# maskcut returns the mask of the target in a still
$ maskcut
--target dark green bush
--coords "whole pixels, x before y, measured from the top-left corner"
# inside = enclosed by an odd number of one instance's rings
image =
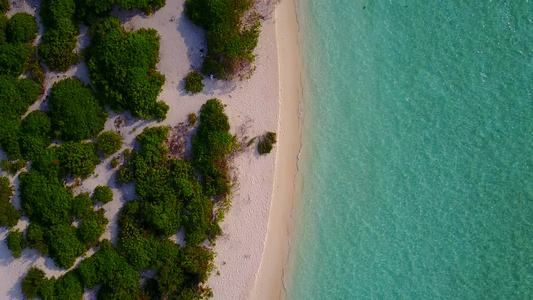
[[[215,1],[207,0],[186,0],[185,13],[188,18],[197,25],[201,27],[206,31],[206,35],[208,50],[202,69],[203,74],[213,74],[220,78],[230,78],[235,74],[244,71],[250,71],[242,69],[248,67],[255,59],[253,52],[257,45],[260,25],[258,14],[253,14],[243,25],[243,17],[250,8],[254,5],[252,0],[219,0]]]
[[[9,4],[8,0],[0,0],[0,11],[1,13],[5,13],[9,8]]]
[[[100,161],[96,153],[96,146],[92,143],[81,143],[69,142],[61,146],[61,166],[75,177],[84,177],[90,175],[94,172],[96,165],[100,163]]]
[[[19,258],[23,249],[26,248],[26,241],[24,238],[23,233],[18,229],[14,229],[16,230],[11,230],[6,239],[7,246],[9,250],[11,250],[12,254],[14,258]]]
[[[76,3],[77,15],[85,24],[90,25],[99,19],[108,15],[109,15],[115,4],[119,4],[123,8],[128,10],[135,9],[141,10],[148,15],[154,10],[161,8],[165,5],[165,0],[97,0],[99,1],[91,0],[78,0]]]
[[[195,114],[192,113],[188,115],[188,121],[190,126],[195,126],[198,120],[198,118],[196,114]]]
[[[40,295],[41,287],[46,280],[44,271],[36,267],[31,267],[26,275],[22,281],[22,292],[26,298],[30,299],[38,297]]]
[[[76,47],[79,30],[77,25],[74,20],[75,14],[75,0],[42,0],[40,15],[43,23],[46,28],[38,48],[39,56],[42,61],[49,66],[51,70],[58,71],[66,71],[70,65],[76,64],[78,59],[77,55],[73,52]]]
[[[33,42],[37,35],[37,23],[35,17],[25,12],[19,12],[12,16],[9,21],[6,32],[8,41],[12,43],[29,43]]]
[[[5,172],[11,175],[14,175],[23,168],[27,166],[27,161],[21,159],[13,161],[5,160],[0,161],[0,166],[4,172]]]
[[[99,202],[103,204],[105,204],[113,200],[113,193],[110,187],[106,186],[97,186],[94,190],[92,198],[94,203],[95,202]]]
[[[93,202],[88,193],[82,193],[74,197],[72,204],[72,213],[75,217],[79,219],[84,218],[90,213],[94,210],[92,208]]]
[[[224,105],[217,99],[210,99],[202,107],[200,114],[200,124],[196,135],[192,141],[193,164],[203,176],[206,193],[210,195],[217,195],[221,196],[226,195],[230,192],[230,182],[227,174],[228,170],[227,157],[233,150],[237,139],[229,133],[230,126],[228,121],[228,117],[224,114]]]
[[[116,168],[119,164],[118,158],[117,157],[113,157],[110,163],[112,168]]]
[[[204,87],[204,85],[202,81],[202,75],[195,71],[191,71],[186,77],[185,84],[185,90],[194,94],[198,93],[202,91]]]
[[[261,155],[265,155],[271,152],[273,146],[276,142],[276,133],[272,132],[267,132],[267,133],[259,138],[258,146],[258,150]]]
[[[45,112],[38,110],[32,112],[22,121],[20,129],[20,141],[21,153],[24,158],[30,160],[34,159],[39,154],[44,151],[44,149],[50,145],[52,138],[52,133],[51,120]]]
[[[93,40],[87,50],[87,64],[90,76],[100,97],[114,110],[118,112],[129,110],[134,117],[163,120],[169,107],[161,102],[157,102],[157,98],[165,81],[165,76],[155,70],[158,61],[159,43],[159,38],[155,29],[141,29],[136,32],[124,32],[117,18],[111,17],[102,22],[95,24],[90,32]]]
[[[84,291],[82,282],[80,280],[77,272],[73,270],[68,272],[57,279],[54,284],[54,295],[53,299],[78,300],[82,300]]]
[[[27,66],[34,51],[33,47],[29,44],[19,43],[4,43],[0,45],[0,75],[9,75],[13,77],[17,77],[22,74]]]
[[[7,29],[8,19],[5,15],[0,13],[0,44],[7,42],[6,31]],[[1,8],[1,2],[5,0],[0,0],[0,10]]]
[[[64,224],[53,225],[45,234],[45,239],[49,248],[49,254],[57,266],[66,269],[72,267],[77,257],[84,253],[86,251],[86,247],[82,243],[77,237],[76,232],[76,228],[68,224]]]
[[[11,200],[14,194],[14,190],[8,178],[4,177],[0,177],[0,226],[12,227],[16,225],[21,216],[21,212],[16,209],[11,202]]]
[[[103,154],[107,157],[112,154],[119,150],[122,146],[123,142],[123,139],[121,135],[116,132],[108,131],[102,133],[98,136],[98,140],[97,147],[100,152],[101,150]]]
[[[91,246],[95,245],[100,237],[105,231],[107,225],[109,221],[104,215],[105,211],[102,209],[97,210],[89,212],[84,218],[79,227],[77,231],[78,238],[81,242]]]
[[[42,255],[48,254],[48,247],[45,241],[45,228],[44,228],[35,222],[31,222],[28,227],[26,233],[26,237],[28,244],[29,248],[33,249],[37,249]]]
[[[84,84],[78,78],[68,78],[54,84],[49,97],[50,114],[52,119],[52,126],[57,136],[63,140],[68,141],[80,141],[84,139],[94,138],[103,128],[108,116],[103,107],[98,103],[93,92],[90,87]]]

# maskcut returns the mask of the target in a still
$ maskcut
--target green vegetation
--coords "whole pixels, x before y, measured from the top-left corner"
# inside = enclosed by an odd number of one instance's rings
[[[254,14],[246,18],[246,22],[244,22],[244,15],[252,8],[253,0],[219,0],[215,1],[207,0],[186,0],[185,13],[188,18],[206,31],[206,36],[208,49],[206,57],[203,64],[202,71],[205,74],[213,74],[220,78],[225,79],[230,78],[235,74],[249,71],[248,69],[255,58],[253,51],[257,45],[260,25],[259,16]]]
[[[50,113],[52,121],[52,127],[57,137],[65,141],[80,141],[84,139],[93,138],[103,129],[106,120],[108,116],[103,107],[97,101],[93,92],[89,86],[84,84],[78,78],[68,78],[53,84],[49,98]]]
[[[185,84],[185,90],[192,93],[193,94],[199,93],[203,90],[204,86],[203,82],[202,81],[202,75],[195,71],[191,71],[186,77]]]
[[[224,114],[224,105],[217,99],[210,99],[202,107],[200,115],[200,124],[198,128],[197,135],[193,138],[192,142],[193,164],[203,176],[205,189],[208,195],[226,196],[230,191],[230,183],[228,175],[228,169],[227,158],[234,149],[236,142],[236,137],[229,133],[230,126],[228,121],[228,117]]]
[[[30,44],[18,43],[4,43],[0,45],[0,75],[9,75],[13,77],[17,77],[23,73],[30,60],[34,53],[34,49]]]
[[[81,143],[69,142],[62,145],[60,150],[61,154],[61,164],[67,173],[71,173],[75,177],[84,177],[89,175],[93,173],[96,166],[100,161],[96,153],[96,146],[92,143]]]
[[[12,254],[14,258],[19,258],[23,249],[26,248],[26,241],[24,238],[23,233],[18,229],[14,229],[16,230],[11,230],[7,237],[6,241],[8,249],[11,250]]]
[[[106,226],[108,223],[108,219],[104,216],[105,211],[102,209],[95,211],[90,211],[84,218],[78,229],[77,233],[80,241],[88,245],[88,247],[95,245],[99,238],[105,231]]]
[[[261,155],[265,155],[271,152],[273,146],[276,142],[276,133],[272,132],[267,132],[267,133],[259,138],[258,146],[258,150]]]
[[[22,292],[26,298],[30,299],[38,297],[40,294],[41,287],[44,281],[46,280],[44,271],[36,267],[31,267],[26,275],[22,281]]]
[[[87,64],[90,76],[96,88],[98,96],[114,110],[118,112],[129,110],[134,117],[163,120],[169,108],[164,102],[157,102],[157,98],[165,81],[165,76],[156,71],[156,63],[158,62],[159,40],[156,29],[141,29],[136,32],[125,32],[120,25],[117,18],[111,17],[94,25],[91,30],[92,41],[87,50]]]
[[[9,21],[7,17],[2,13],[1,15],[0,13],[0,44],[2,44],[6,42],[7,40],[6,34],[7,26]],[[1,2],[4,0],[0,0],[0,8],[1,10]]]
[[[78,59],[77,54],[73,52],[76,47],[79,31],[77,23],[74,21],[75,15],[75,0],[42,0],[40,14],[42,22],[46,28],[38,48],[39,56],[41,60],[49,66],[51,70],[58,71],[66,71],[68,67],[77,63]]]
[[[195,114],[192,113],[188,115],[188,121],[190,126],[195,126],[198,120],[198,118],[196,114]]]
[[[32,266],[22,281],[22,291],[26,299],[27,298],[34,298],[38,297],[44,300],[63,299],[79,300],[83,299],[83,285],[80,279],[77,271],[70,271],[57,279],[54,277],[47,279],[44,272],[40,269]]]
[[[22,156],[26,159],[31,160],[43,151],[51,144],[52,136],[52,127],[50,118],[45,112],[37,110],[32,112],[21,122],[20,133],[20,147]]]
[[[110,187],[106,186],[97,186],[94,190],[92,198],[94,203],[99,202],[105,204],[113,200],[113,193]]]
[[[31,43],[36,38],[37,34],[37,23],[35,17],[27,13],[23,12],[19,12],[12,16],[9,21],[6,32],[8,41],[12,43]]]
[[[112,168],[116,168],[119,164],[118,158],[117,157],[113,157],[110,163]]]
[[[11,175],[14,175],[23,168],[27,166],[27,161],[21,159],[13,161],[5,160],[0,161],[0,166],[4,172],[5,172]]]
[[[12,227],[16,225],[21,216],[21,212],[15,209],[15,208],[11,202],[11,200],[14,194],[14,190],[8,178],[4,177],[0,177],[0,226]]]
[[[97,20],[106,16],[110,13],[115,4],[119,4],[122,8],[127,10],[136,9],[142,10],[145,14],[149,15],[154,10],[161,8],[166,4],[165,0],[101,0],[97,1],[85,0],[79,0],[76,2],[77,14],[78,18],[88,25],[90,25],[97,21]]]
[[[101,151],[107,157],[112,154],[118,151],[122,147],[123,141],[122,136],[116,132],[107,131],[102,133],[98,136],[98,140],[97,147],[99,151]]]
[[[1,13],[5,13],[9,8],[9,4],[8,0],[0,0],[0,11]]]
[[[36,223],[35,222],[31,222],[28,227],[26,233],[26,237],[28,244],[29,248],[38,250],[42,255],[48,254],[48,247],[45,241],[45,237],[44,228]]]

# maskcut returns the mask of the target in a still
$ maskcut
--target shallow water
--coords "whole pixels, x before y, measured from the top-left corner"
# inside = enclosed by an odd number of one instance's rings
[[[533,299],[533,2],[524,0],[504,1],[485,1],[301,0],[299,7],[303,57],[306,76],[304,83],[304,138],[303,193],[295,217],[288,272],[285,277],[289,299]]]

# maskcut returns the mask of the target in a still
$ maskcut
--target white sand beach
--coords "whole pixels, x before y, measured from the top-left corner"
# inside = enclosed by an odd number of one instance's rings
[[[296,19],[293,0],[283,0],[275,12],[264,20],[256,53],[256,70],[251,78],[245,80],[223,81],[204,79],[205,88],[203,92],[193,96],[184,91],[184,78],[189,71],[200,69],[203,54],[201,50],[206,48],[202,30],[185,18],[183,11],[184,0],[167,0],[167,5],[150,16],[135,12],[116,10],[112,13],[121,19],[126,30],[136,30],[143,27],[155,28],[161,37],[159,71],[167,77],[159,98],[170,106],[166,121],[160,122],[133,119],[127,114],[111,113],[105,129],[119,132],[124,138],[123,149],[133,147],[135,137],[147,126],[169,125],[173,127],[186,121],[187,115],[198,112],[207,99],[218,98],[227,105],[226,110],[233,131],[241,140],[246,136],[251,138],[269,131],[278,132],[278,143],[271,154],[261,157],[255,147],[249,147],[235,157],[233,163],[237,184],[233,189],[232,206],[221,226],[224,234],[217,239],[216,247],[215,270],[208,281],[216,299],[249,299],[251,294],[262,299],[277,299],[281,288],[282,269],[288,250],[288,237],[287,230],[294,191],[294,183],[300,139],[298,119],[298,104],[300,93],[300,69]],[[67,271],[56,267],[49,257],[42,257],[34,250],[24,249],[21,258],[13,259],[4,241],[8,231],[0,228],[0,299],[23,299],[19,284],[30,266],[35,265],[43,269],[48,276],[59,276]],[[103,206],[110,222],[103,237],[115,242],[117,233],[116,221],[118,212],[124,202],[135,198],[133,184],[119,186],[114,183],[115,170],[110,167],[112,156],[98,165],[94,175],[85,180],[75,193],[90,192],[98,185],[110,185],[114,193],[114,200]],[[46,92],[30,109],[46,109],[45,97],[54,82],[73,76],[79,77],[85,82],[89,82],[86,66],[83,62],[62,73],[48,73],[45,80]],[[15,0],[8,15],[21,11],[35,13],[38,2]],[[79,45],[80,50],[88,45],[87,29],[82,27]],[[22,229],[27,226],[27,219],[23,218],[16,227]],[[86,292],[85,299],[95,299],[95,292]],[[18,188],[18,179],[10,177],[14,185]],[[19,208],[18,192],[13,203]],[[120,126],[116,125],[118,119],[124,120]],[[40,27],[39,36],[43,33]]]

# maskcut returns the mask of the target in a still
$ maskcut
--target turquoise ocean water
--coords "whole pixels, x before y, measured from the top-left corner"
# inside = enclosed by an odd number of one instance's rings
[[[403,0],[300,0],[299,11],[303,57],[306,76],[304,82],[304,127],[303,194],[296,208],[288,270],[285,279],[289,300],[328,299],[533,299],[533,4],[531,0]]]

